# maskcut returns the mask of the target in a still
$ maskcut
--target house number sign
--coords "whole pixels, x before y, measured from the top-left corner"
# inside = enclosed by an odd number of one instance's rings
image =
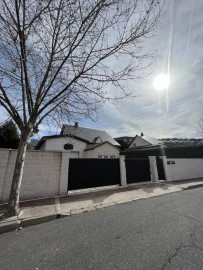
[[[168,165],[175,164],[175,161],[173,160],[169,161],[167,161],[167,163]]]

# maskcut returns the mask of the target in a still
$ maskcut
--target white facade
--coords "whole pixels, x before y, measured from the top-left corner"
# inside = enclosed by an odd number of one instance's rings
[[[140,136],[136,136],[132,142],[131,143],[129,147],[129,148],[142,147],[148,146],[152,145],[141,137]]]
[[[100,145],[99,145],[93,149],[86,151],[84,150],[87,149],[87,143],[71,137],[57,137],[59,138],[54,138],[46,139],[39,149],[41,150],[50,151],[62,151],[67,152],[70,154],[70,158],[118,158],[119,156],[119,149],[111,144],[107,142]],[[72,144],[74,149],[70,150],[65,150],[64,147],[65,144]]]
[[[137,134],[129,146],[129,150],[130,148],[145,147],[151,147],[163,145],[163,143],[155,138],[143,135],[140,136],[138,135]]]
[[[85,151],[84,156],[86,158],[119,158],[119,149],[116,147],[107,142],[91,150]]]
[[[57,151],[62,151],[71,153],[70,157],[73,158],[84,158],[84,149],[86,149],[86,143],[81,141],[74,138],[68,137],[60,137],[58,138],[52,138],[48,139],[41,145],[40,150]],[[73,145],[73,149],[68,151],[64,149],[64,145],[67,144],[71,144]]]

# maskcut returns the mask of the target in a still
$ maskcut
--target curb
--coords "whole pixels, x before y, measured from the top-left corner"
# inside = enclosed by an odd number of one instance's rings
[[[30,226],[37,225],[39,224],[48,222],[56,219],[59,218],[58,215],[54,214],[54,215],[41,216],[30,218],[25,219],[20,221],[20,224],[22,228],[28,227]]]
[[[0,234],[7,232],[12,231],[19,229],[20,229],[21,225],[20,227],[20,221],[18,220],[14,220],[16,221],[5,221],[0,223]]]
[[[183,190],[188,190],[197,188],[202,187],[203,187],[203,184],[196,184],[198,185],[193,185],[183,188]]]

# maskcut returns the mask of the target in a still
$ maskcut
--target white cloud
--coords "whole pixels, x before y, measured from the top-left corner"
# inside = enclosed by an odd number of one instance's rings
[[[158,54],[157,63],[153,74],[141,82],[133,85],[138,97],[132,100],[123,102],[116,107],[110,106],[105,106],[102,113],[99,114],[96,126],[106,130],[113,136],[121,136],[123,135],[132,136],[141,132],[156,137],[196,137],[201,135],[199,126],[199,122],[203,114],[203,105],[202,107],[203,93],[202,89],[203,81],[203,60],[202,39],[203,27],[202,23],[203,3],[201,0],[195,2],[188,0],[175,1],[173,6],[169,0],[166,2],[168,11],[161,18],[161,26],[158,31],[159,35],[147,41],[147,45],[149,49],[158,48]],[[152,82],[155,75],[167,71],[167,67],[169,55],[171,23],[173,26],[173,30],[170,67],[171,73],[171,83],[168,94],[169,102],[169,107],[166,118],[166,107],[167,101],[163,92],[161,97],[152,89]]]
[[[115,106],[106,104],[98,114],[97,122],[93,122],[86,120],[79,124],[83,126],[105,130],[115,137],[124,135],[129,136],[133,136],[142,132],[147,135],[159,138],[164,137],[196,137],[201,136],[201,131],[199,127],[199,122],[203,115],[203,105],[202,107],[203,95],[202,87],[203,83],[203,59],[202,40],[203,26],[202,22],[203,6],[203,0],[198,0],[194,1],[188,0],[166,0],[166,12],[162,16],[160,25],[154,37],[146,40],[145,45],[150,50],[157,50],[157,59],[155,68],[153,73],[142,81],[129,84],[138,96],[136,98],[124,101]],[[171,82],[168,95],[169,107],[167,112],[167,102],[165,93],[160,94],[152,88],[153,78],[160,73],[167,73],[168,64],[170,62]],[[170,45],[170,33],[172,33],[172,42]],[[171,56],[169,54],[171,48]],[[112,92],[115,93],[115,88]]]

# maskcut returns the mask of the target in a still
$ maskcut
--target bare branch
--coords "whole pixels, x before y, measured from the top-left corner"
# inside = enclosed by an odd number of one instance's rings
[[[126,80],[134,80],[144,75],[144,67],[148,66],[147,57],[151,58],[151,54],[145,53],[140,45],[144,38],[154,30],[157,24],[163,5],[156,0],[131,0],[127,1],[121,0],[93,0],[89,1],[83,0],[44,0],[15,0],[11,1],[0,0],[0,56],[3,60],[0,64],[0,75],[2,79],[2,96],[1,101],[4,105],[5,110],[15,118],[21,126],[28,126],[32,128],[42,122],[47,117],[52,117],[52,111],[62,118],[63,114],[78,115],[82,114],[91,118],[90,112],[94,113],[102,101],[113,101],[134,95],[131,90],[126,87]],[[117,88],[116,96],[105,90],[107,83]]]

